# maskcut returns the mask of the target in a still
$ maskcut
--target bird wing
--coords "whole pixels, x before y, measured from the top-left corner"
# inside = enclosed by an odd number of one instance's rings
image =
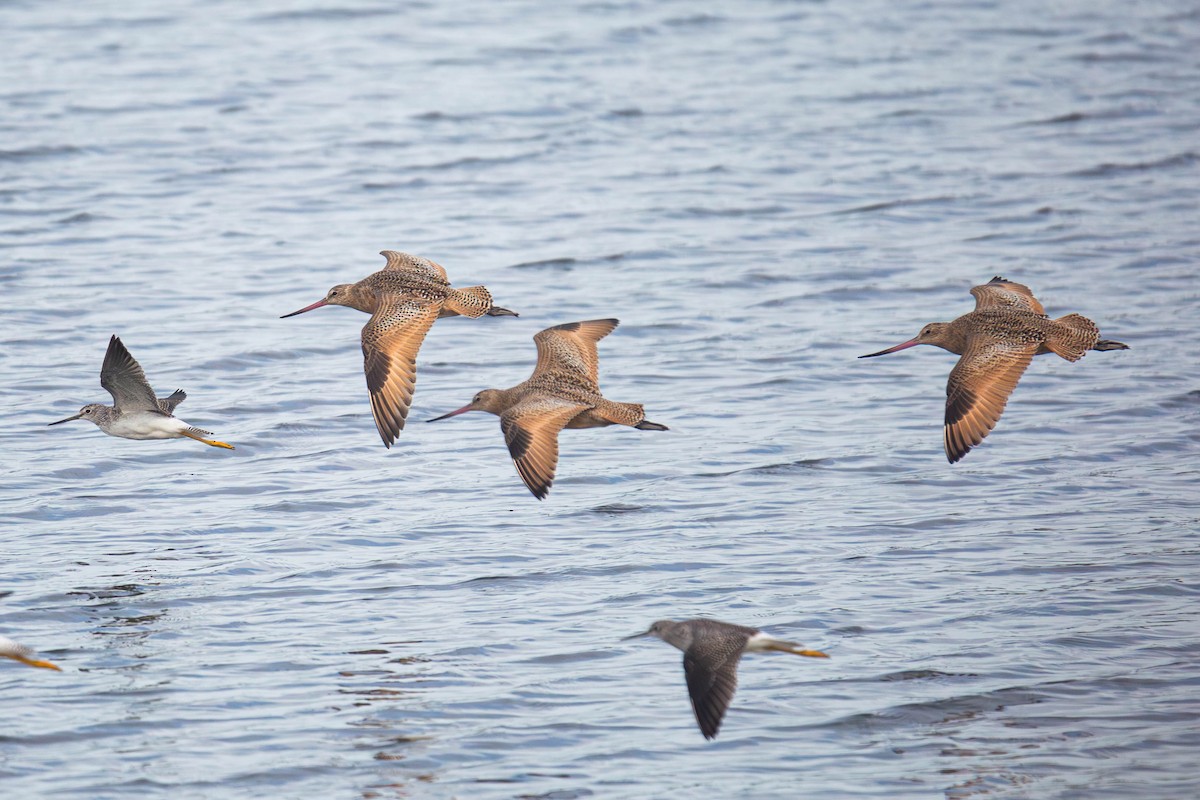
[[[146,378],[143,370],[116,335],[112,335],[103,361],[100,380],[102,387],[114,397],[114,409],[117,414],[142,411],[162,413],[156,396]]]
[[[695,642],[685,651],[683,662],[688,689],[695,716],[702,733],[707,740],[715,738],[724,716],[731,702],[737,687],[737,668],[747,638],[742,633],[718,638],[703,638]]]
[[[165,398],[159,398],[157,402],[160,410],[167,414],[172,414],[175,408],[186,399],[186,394],[182,389],[178,389],[169,396]]]
[[[596,343],[614,330],[620,322],[615,319],[601,319],[563,324],[543,330],[534,336],[538,352],[538,359],[534,372],[535,376],[543,372],[553,371],[574,373],[585,377],[598,389],[598,356]]]
[[[449,285],[448,277],[443,267],[430,259],[401,252],[389,250],[384,250],[379,253],[387,259],[385,269],[402,272],[418,273],[426,277],[430,277],[441,283]]]
[[[948,382],[944,430],[944,445],[949,462],[955,463],[987,436],[997,423],[1013,390],[1038,349],[1039,342],[1020,344],[974,337],[950,374]]]
[[[974,287],[970,291],[976,299],[976,310],[993,310],[1016,309],[1028,311],[1045,317],[1045,310],[1027,286],[1006,280],[996,275],[989,283]]]
[[[364,370],[370,395],[372,411],[379,433],[385,445],[390,448],[403,428],[411,404],[416,375],[415,358],[424,338],[441,310],[442,302],[423,302],[412,297],[393,297],[379,307],[362,331],[362,346],[364,357]]]
[[[545,498],[554,479],[558,456],[558,434],[569,421],[590,406],[542,394],[522,401],[500,414],[500,422],[510,454],[522,479],[533,495],[540,500]]]

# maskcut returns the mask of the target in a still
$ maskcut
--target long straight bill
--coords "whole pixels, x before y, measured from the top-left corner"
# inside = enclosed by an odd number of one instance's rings
[[[327,301],[323,299],[299,310],[281,316],[280,318],[287,318],[327,305]]]
[[[879,356],[896,352],[912,347],[920,343],[917,338],[913,339],[875,353],[868,354],[857,357],[860,358],[865,358]]]
[[[469,404],[461,408],[435,418],[427,420],[427,422],[433,422],[442,420],[465,413],[469,411],[473,410],[473,405]]]

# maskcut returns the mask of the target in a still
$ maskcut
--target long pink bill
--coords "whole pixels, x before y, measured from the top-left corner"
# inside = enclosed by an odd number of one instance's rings
[[[323,306],[327,305],[327,301],[323,298],[322,300],[296,311],[281,316],[280,319],[290,317],[310,311]]]
[[[461,408],[435,418],[427,420],[427,422],[433,422],[443,420],[452,417],[474,410],[473,404],[469,404]]]
[[[884,355],[900,351],[914,346],[920,344],[918,337],[889,348],[873,353],[860,356],[857,358],[866,358]]]

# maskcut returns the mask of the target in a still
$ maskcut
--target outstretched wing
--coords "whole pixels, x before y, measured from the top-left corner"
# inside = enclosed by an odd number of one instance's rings
[[[951,372],[948,380],[944,432],[945,453],[951,463],[956,462],[987,436],[997,423],[1013,390],[1039,347],[1039,343],[1017,344],[975,337]]]
[[[379,253],[388,259],[384,269],[396,271],[415,273],[449,286],[448,277],[443,267],[429,259],[397,251],[385,250]]]
[[[976,310],[995,310],[1012,309],[1023,310],[1045,316],[1045,310],[1027,286],[1006,280],[997,275],[989,283],[971,288],[971,293],[976,299]]]
[[[554,479],[558,457],[558,434],[569,421],[589,406],[549,396],[537,396],[523,401],[505,411],[500,417],[501,428],[511,456],[522,479],[533,495],[540,500],[545,498]]]
[[[162,413],[158,401],[139,364],[131,355],[117,336],[112,335],[102,366],[100,383],[114,398],[114,409],[117,414],[141,411],[148,411]]]
[[[172,414],[175,408],[186,399],[186,394],[182,389],[178,389],[169,396],[165,398],[159,398],[157,402],[160,410],[168,414]]]
[[[736,642],[734,637],[723,637],[719,639],[700,639],[685,652],[683,661],[689,694],[697,721],[705,739],[714,739],[737,688],[737,667],[743,650],[746,637],[742,636]]]
[[[441,309],[441,302],[423,302],[410,297],[395,297],[378,309],[362,331],[362,347],[364,355],[364,370],[369,391],[372,410],[378,431],[385,445],[390,448],[403,428],[411,404],[416,375],[415,359],[421,344]]]
[[[594,388],[598,388],[598,356],[596,343],[614,330],[620,322],[615,319],[602,319],[561,324],[544,330],[533,336],[539,353],[534,375],[544,372],[569,372],[584,376]]]

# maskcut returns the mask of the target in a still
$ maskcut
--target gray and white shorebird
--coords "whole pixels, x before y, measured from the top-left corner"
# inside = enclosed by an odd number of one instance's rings
[[[829,658],[824,652],[804,648],[801,644],[773,638],[757,629],[705,618],[694,618],[682,621],[662,620],[654,622],[647,631],[624,638],[627,640],[652,635],[683,651],[683,664],[690,698],[699,728],[706,739],[715,738],[737,687],[737,666],[744,652],[778,651],[806,657]]]
[[[61,668],[49,661],[35,658],[35,651],[31,648],[16,642],[4,636],[0,636],[0,657],[8,658],[21,663],[34,667],[61,671]]]
[[[157,398],[142,369],[117,336],[113,334],[103,361],[100,380],[102,387],[112,395],[115,404],[111,407],[100,404],[86,404],[78,414],[49,424],[55,425],[78,419],[89,419],[108,435],[137,440],[188,438],[216,447],[234,450],[232,445],[204,437],[212,434],[173,416],[173,411],[187,396],[182,390],[177,390],[166,398]]]

